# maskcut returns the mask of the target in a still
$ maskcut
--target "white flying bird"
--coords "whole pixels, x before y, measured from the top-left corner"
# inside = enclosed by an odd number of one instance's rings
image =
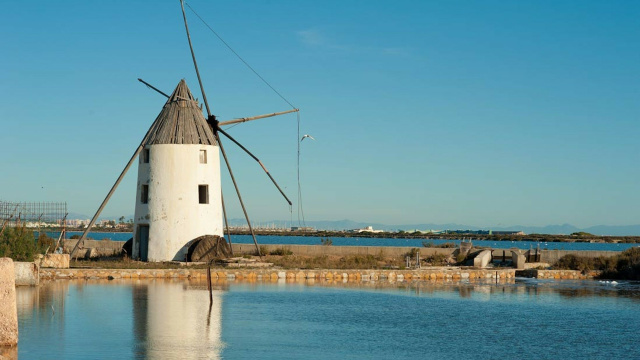
[[[309,138],[315,141],[315,137],[314,139],[311,135],[305,134],[301,139],[300,141],[303,141],[305,138]]]

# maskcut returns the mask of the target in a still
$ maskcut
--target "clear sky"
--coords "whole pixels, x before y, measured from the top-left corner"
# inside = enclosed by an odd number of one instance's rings
[[[462,223],[476,226],[570,224],[578,226],[640,224],[640,1],[215,1],[193,0],[188,3],[269,82],[301,110],[301,132],[317,139],[302,142],[301,178],[307,220],[347,219],[395,224],[410,223]],[[68,201],[70,211],[92,216],[166,100],[136,81],[139,77],[170,93],[183,77],[197,97],[201,98],[190,57],[178,1],[113,1],[3,1],[0,37],[0,199],[15,201]],[[223,120],[285,110],[291,108],[260,81],[187,9],[192,35],[208,98],[215,114]],[[229,131],[262,159],[290,197],[296,200],[296,115],[289,115],[236,126]],[[291,218],[289,208],[257,164],[228,143],[227,148],[251,217],[257,221]],[[137,168],[132,168],[103,215],[133,215]],[[225,172],[222,180],[231,217],[242,217]]]

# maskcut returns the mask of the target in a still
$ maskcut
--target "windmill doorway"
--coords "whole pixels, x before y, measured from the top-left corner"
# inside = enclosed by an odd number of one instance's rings
[[[148,261],[148,252],[149,230],[149,225],[139,225],[137,234],[138,236],[138,240],[140,252],[140,261]]]

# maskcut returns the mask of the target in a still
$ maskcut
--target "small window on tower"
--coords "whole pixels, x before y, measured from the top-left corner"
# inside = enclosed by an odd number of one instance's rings
[[[148,185],[144,184],[141,189],[141,201],[143,204],[147,204],[148,202]]]
[[[208,185],[199,185],[198,187],[199,199],[199,203],[202,204],[207,204],[209,203],[208,190]]]
[[[206,150],[200,150],[199,161],[202,164],[206,164],[207,162],[207,155]]]
[[[143,149],[142,158],[142,162],[145,163],[149,163],[149,149]]]

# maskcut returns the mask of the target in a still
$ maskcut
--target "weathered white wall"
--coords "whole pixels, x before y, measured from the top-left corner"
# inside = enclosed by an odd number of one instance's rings
[[[149,146],[149,163],[139,163],[135,216],[135,232],[139,225],[149,224],[149,240],[148,261],[160,261],[184,260],[188,242],[201,235],[216,235],[223,236],[223,227],[220,176],[220,163],[218,147],[209,145],[161,144]],[[209,204],[199,204],[198,185],[209,185]],[[143,184],[149,184],[148,204],[141,204],[141,189]],[[133,255],[135,259],[140,256],[137,234],[134,234]],[[200,164],[199,158],[201,149],[207,150],[207,164]]]

